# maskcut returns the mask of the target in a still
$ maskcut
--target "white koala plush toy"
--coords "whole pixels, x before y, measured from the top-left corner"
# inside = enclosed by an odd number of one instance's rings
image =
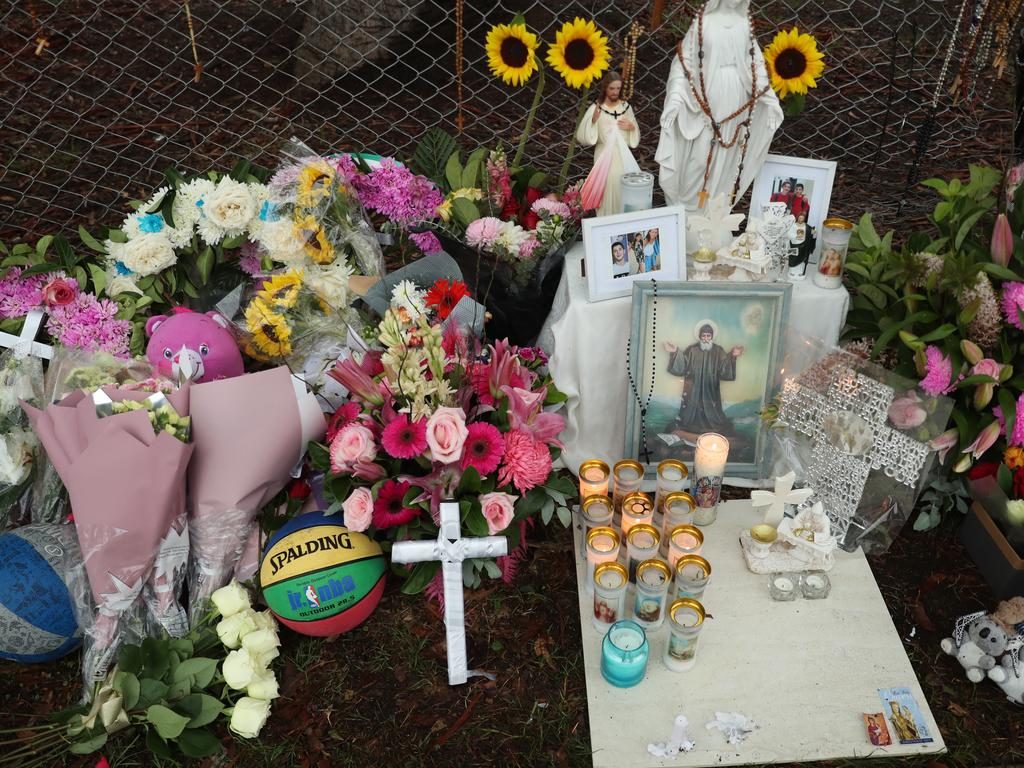
[[[954,637],[942,639],[940,646],[947,655],[955,656],[966,671],[966,676],[971,682],[978,683],[985,679],[987,672],[996,668],[996,659],[1007,649],[1008,637],[1003,627],[984,612],[980,612],[962,617],[958,619],[954,631]]]
[[[998,665],[989,670],[987,674],[988,678],[997,683],[1012,703],[1024,705],[1024,660],[1020,659],[1024,647],[1024,636],[1019,635],[1009,641],[1009,647]]]

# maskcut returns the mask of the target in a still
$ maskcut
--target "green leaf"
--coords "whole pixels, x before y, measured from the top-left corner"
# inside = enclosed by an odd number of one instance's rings
[[[474,467],[470,466],[464,472],[456,493],[458,497],[480,494],[481,480],[479,473]]]
[[[1024,281],[1024,279],[1014,271],[995,263],[987,262],[982,265],[982,269],[989,274],[1002,280],[1007,281]]]
[[[138,678],[133,674],[123,671],[119,669],[114,679],[113,688],[122,694],[123,702],[123,706],[125,710],[131,710],[138,704],[140,696],[140,683]]]
[[[73,741],[68,750],[72,753],[82,755],[89,754],[99,750],[106,744],[108,735],[105,731],[101,730],[98,734],[84,741]]]
[[[312,466],[315,470],[325,471],[329,469],[330,465],[330,455],[327,446],[321,443],[315,442],[309,442],[308,449],[309,459]]]
[[[485,157],[488,151],[487,147],[481,147],[471,153],[468,159],[462,175],[462,187],[473,188],[480,186],[478,182]]]
[[[997,472],[997,481],[1002,491],[1009,497],[1013,497],[1013,474],[1009,467],[1000,462]]]
[[[449,157],[446,163],[445,170],[445,176],[452,190],[458,189],[461,187],[463,168],[459,158],[459,154],[456,150]]]
[[[953,209],[953,204],[948,201],[942,201],[937,204],[933,213],[933,219],[936,223],[940,223],[949,216]]]
[[[40,260],[44,259],[47,251],[54,238],[54,235],[45,235],[39,239],[36,245],[36,254]]]
[[[205,285],[207,284],[214,265],[214,253],[212,247],[206,246],[197,258],[197,267],[201,284]]]
[[[177,744],[185,756],[192,758],[208,757],[220,753],[223,744],[209,731],[204,729],[194,729],[184,731],[177,740]]]
[[[870,213],[865,213],[861,218],[855,229],[862,243],[868,248],[879,248],[881,245],[881,241],[872,223],[872,218]]]
[[[964,240],[970,232],[977,222],[979,218],[988,211],[984,209],[975,212],[970,215],[964,220],[959,229],[954,241],[954,250],[960,250]]]
[[[957,330],[956,326],[947,323],[920,337],[919,340],[926,343],[943,339],[949,336]]]
[[[422,562],[415,565],[410,574],[401,587],[401,592],[405,594],[417,594],[423,591],[432,580],[437,572],[441,567],[440,562],[434,561]]]
[[[166,700],[170,702],[176,702],[189,695],[192,689],[192,683],[191,678],[188,679],[175,681],[170,684],[166,696]]]
[[[785,116],[790,117],[795,117],[799,115],[804,111],[806,103],[806,95],[801,93],[790,93],[782,101],[782,108]]]
[[[146,711],[146,720],[154,725],[158,734],[165,739],[176,739],[184,730],[190,719],[182,716],[165,706],[156,704],[149,707]]]
[[[146,708],[163,700],[166,696],[170,687],[160,680],[145,677],[140,680],[140,693],[137,706],[141,708]]]
[[[183,289],[186,295],[192,298],[197,299],[199,298],[199,294],[197,289],[194,285],[190,280],[185,280],[184,284]]]
[[[858,287],[859,293],[866,298],[879,309],[884,309],[887,303],[885,293],[876,286],[871,284],[865,284]]]
[[[182,661],[173,674],[172,681],[177,682],[191,680],[193,686],[200,688],[206,688],[212,680],[217,668],[217,661],[211,658],[195,657]]]
[[[942,178],[931,178],[921,182],[921,185],[935,189],[945,196],[949,188],[948,184]]]
[[[136,645],[124,645],[119,649],[118,656],[118,666],[120,670],[128,673],[137,675],[142,671],[144,657],[142,649]]]
[[[567,528],[571,525],[572,520],[570,510],[564,506],[559,506],[556,510],[559,520],[564,527]]]
[[[452,202],[452,209],[454,218],[463,226],[467,226],[474,221],[480,218],[480,212],[476,205],[471,201],[465,198],[455,198]]]
[[[957,320],[958,324],[962,326],[967,326],[974,320],[981,305],[981,297],[979,296],[962,309],[958,315]]]
[[[234,250],[240,248],[246,242],[247,236],[246,234],[242,234],[224,239],[219,246],[225,251]]]
[[[411,163],[413,170],[429,178],[440,186],[444,187],[446,165],[452,154],[456,152],[457,147],[456,140],[440,128],[432,127],[424,136],[414,151]]]
[[[214,722],[223,710],[224,704],[218,699],[205,693],[193,693],[176,703],[175,707],[181,712],[189,715],[188,729],[199,728]]]
[[[486,520],[483,515],[480,503],[475,499],[470,502],[469,508],[463,517],[463,523],[468,531],[474,536],[488,536],[490,533]]]
[[[166,674],[169,662],[169,649],[164,641],[152,637],[142,640],[142,652],[144,660],[144,667],[141,676],[160,680]]]
[[[555,503],[553,499],[549,497],[547,497],[541,509],[541,518],[544,525],[549,524],[553,516],[555,509]]]
[[[148,750],[158,757],[169,759],[172,757],[172,753],[165,740],[158,734],[156,730],[147,728],[146,741],[146,746]]]
[[[102,294],[106,288],[107,282],[107,275],[105,270],[99,266],[93,263],[89,263],[88,267],[91,275],[93,287],[96,294]]]
[[[252,167],[251,161],[243,158],[238,161],[232,169],[229,174],[231,178],[237,181],[244,182]]]
[[[542,171],[535,171],[530,177],[527,184],[528,188],[542,189],[544,184],[548,181],[549,174]]]

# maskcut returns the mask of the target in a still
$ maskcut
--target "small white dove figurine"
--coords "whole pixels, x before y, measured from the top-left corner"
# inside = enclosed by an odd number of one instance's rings
[[[786,504],[799,505],[808,499],[813,493],[813,489],[808,488],[794,490],[795,472],[791,472],[776,478],[774,492],[763,490],[755,490],[751,492],[751,501],[754,508],[767,507],[764,519],[765,523],[777,528],[784,518]]]

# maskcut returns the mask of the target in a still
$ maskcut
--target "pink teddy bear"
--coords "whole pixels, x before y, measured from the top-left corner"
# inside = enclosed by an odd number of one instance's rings
[[[163,376],[173,379],[185,378],[197,383],[238,376],[244,373],[243,360],[234,337],[228,328],[228,321],[217,312],[197,313],[186,308],[176,307],[169,316],[161,315],[150,317],[146,324],[146,333],[150,338],[145,355]]]

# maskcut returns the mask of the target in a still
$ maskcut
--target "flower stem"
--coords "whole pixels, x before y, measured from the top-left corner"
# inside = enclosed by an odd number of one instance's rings
[[[570,166],[576,147],[576,133],[585,111],[590,90],[589,88],[580,97],[576,118],[573,124],[570,142],[566,157],[560,172],[558,184],[558,189],[560,194],[564,192]]]
[[[538,68],[538,83],[519,144],[511,167],[517,170],[520,166],[527,142],[543,92],[545,84],[545,69],[543,65],[539,63]]]

